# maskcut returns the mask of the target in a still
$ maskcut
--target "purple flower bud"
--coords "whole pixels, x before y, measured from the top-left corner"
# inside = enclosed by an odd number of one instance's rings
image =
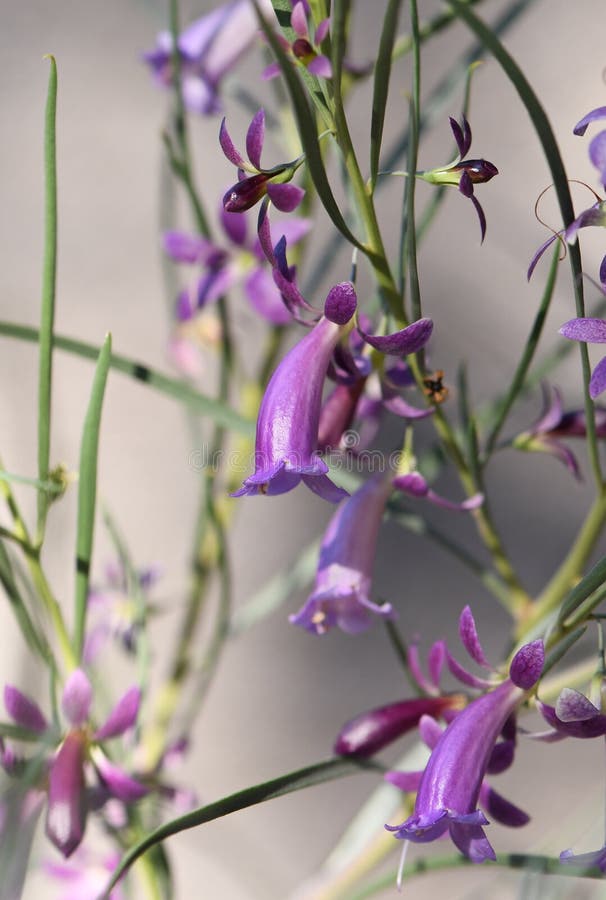
[[[258,173],[249,177],[243,179],[230,187],[223,197],[223,205],[226,212],[235,213],[240,213],[249,209],[257,203],[267,192],[267,183],[269,179],[268,175],[264,173]]]
[[[434,717],[440,716],[444,709],[460,708],[462,699],[459,695],[411,699],[387,705],[362,713],[345,724],[340,731],[334,746],[334,752],[338,755],[355,755],[367,757],[379,751],[399,737],[417,726],[422,716],[426,715]]]
[[[49,770],[48,781],[48,802],[46,822],[46,835],[65,857],[69,856],[81,842],[84,833],[86,813],[84,772],[83,768],[86,749],[86,738],[83,732],[75,730],[69,733],[57,752]]]
[[[89,679],[81,669],[76,669],[70,675],[65,685],[62,698],[62,707],[64,714],[72,726],[79,727],[89,719],[93,693]]]
[[[38,733],[42,733],[47,729],[48,725],[46,718],[36,703],[30,698],[15,687],[11,685],[6,685],[4,689],[4,702],[8,715],[20,726],[28,730]]]
[[[344,325],[348,323],[354,315],[357,305],[357,299],[355,289],[351,282],[343,282],[334,286],[330,289],[325,302],[324,313],[328,320],[338,325]]]
[[[453,167],[453,171],[457,172],[466,173],[472,184],[481,184],[486,183],[499,174],[497,167],[492,163],[483,159],[470,159],[459,162]]]
[[[543,641],[539,639],[525,645],[518,650],[513,659],[510,668],[510,678],[515,685],[524,690],[528,690],[532,688],[540,678],[543,669],[545,658],[545,654]]]

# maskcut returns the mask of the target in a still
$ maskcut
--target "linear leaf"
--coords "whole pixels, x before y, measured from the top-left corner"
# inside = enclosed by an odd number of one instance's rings
[[[595,591],[606,583],[606,557],[603,557],[581,580],[570,592],[561,607],[558,616],[558,623],[562,623]]]
[[[50,648],[44,636],[40,634],[30,615],[25,602],[19,590],[14,574],[10,559],[4,543],[0,541],[0,580],[23,635],[29,647],[48,663],[51,668],[55,668],[55,662]]]
[[[363,250],[363,246],[350,230],[343,217],[330,187],[321,154],[315,119],[310,108],[305,92],[291,61],[286,54],[269,25],[256,7],[262,29],[281,69],[290,96],[302,146],[306,159],[306,164],[319,197],[327,213],[336,227],[350,243]]]
[[[377,179],[386,108],[396,31],[402,0],[390,0],[384,15],[383,25],[374,72],[373,94],[371,124],[370,149],[370,188],[373,192]]]
[[[162,825],[129,850],[123,858],[99,900],[108,900],[111,890],[118,880],[141,855],[160,842],[185,830],[193,828],[234,812],[302,789],[374,768],[373,763],[335,758],[287,774],[258,785],[244,789]]]
[[[57,261],[57,191],[56,136],[57,71],[54,56],[49,56],[50,67],[45,120],[44,150],[45,184],[45,231],[39,349],[38,407],[38,473],[40,482],[47,482],[49,471],[51,414],[52,359]],[[38,542],[42,540],[50,499],[47,492],[39,491],[37,499],[37,528]]]
[[[110,359],[110,367],[181,402],[225,427],[241,433],[251,433],[254,429],[254,423],[242,416],[225,404],[204,395],[188,384],[159,372],[140,362],[121,355],[112,353]],[[99,347],[83,341],[55,334],[52,346],[72,354],[91,360],[96,360],[100,351]],[[39,331],[32,327],[0,321],[0,334],[33,343],[39,341]]]
[[[76,658],[80,659],[83,647],[89,584],[89,576],[93,542],[96,504],[97,466],[100,425],[104,395],[111,355],[111,337],[108,333],[100,352],[93,381],[90,399],[85,419],[80,454],[76,551],[75,618],[74,623],[74,647]]]

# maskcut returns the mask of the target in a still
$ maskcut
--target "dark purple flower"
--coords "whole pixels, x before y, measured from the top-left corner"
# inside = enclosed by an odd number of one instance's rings
[[[400,839],[423,843],[435,840],[448,831],[455,845],[474,863],[496,858],[482,828],[489,822],[477,806],[482,797],[490,806],[490,797],[483,783],[499,737],[531,687],[530,673],[538,678],[543,665],[544,655],[542,642],[535,642],[518,650],[510,668],[510,675],[523,682],[525,687],[518,687],[510,677],[494,690],[474,700],[453,719],[436,741],[428,763],[419,781],[414,813],[400,826],[384,826]],[[500,807],[504,814],[502,819],[510,824],[521,824],[528,819],[519,809],[504,801],[492,803],[493,812]]]
[[[586,437],[587,433],[585,411],[581,409],[564,411],[561,393],[558,388],[543,384],[543,410],[531,428],[515,437],[510,445],[524,451],[549,453],[559,459],[578,480],[582,477],[576,457],[560,439],[565,438]],[[598,438],[606,438],[606,407],[594,406],[596,434]]]
[[[461,194],[470,199],[474,206],[480,222],[482,242],[486,232],[486,220],[484,212],[474,193],[474,185],[486,183],[499,173],[495,165],[485,159],[469,159],[465,158],[471,146],[472,138],[471,128],[466,118],[462,117],[462,126],[451,116],[450,124],[459,152],[457,158],[447,166],[417,173],[418,177],[432,184],[457,185]]]
[[[309,11],[305,3],[299,0],[293,4],[291,16],[291,26],[297,36],[291,45],[280,33],[275,36],[287,54],[292,58],[293,62],[303,65],[310,73],[323,78],[332,78],[332,72],[331,62],[320,50],[320,45],[328,35],[330,20],[326,18],[320,22],[314,33],[313,41],[310,34],[307,20]],[[273,63],[263,71],[262,78],[270,79],[280,74],[280,67],[278,63]]]
[[[314,590],[300,611],[290,617],[290,622],[303,627],[313,634],[322,635],[335,626],[350,634],[361,632],[370,626],[373,616],[392,617],[393,611],[391,604],[376,605],[370,598],[373,568],[379,529],[391,487],[389,478],[372,478],[340,505],[331,520],[322,540]]]
[[[293,489],[301,480],[316,493],[335,503],[348,494],[333,484],[327,476],[328,467],[320,458],[317,451],[319,422],[324,381],[333,351],[350,324],[339,325],[329,320],[333,303],[340,306],[345,294],[350,295],[351,285],[347,282],[331,288],[326,303],[326,314],[309,333],[293,347],[276,368],[267,386],[258,415],[255,451],[255,473],[246,479],[242,488],[232,496],[241,496],[247,494],[279,494]]]
[[[249,161],[245,160],[236,148],[228,132],[225,119],[221,123],[219,141],[226,158],[238,168],[238,180],[225,194],[222,201],[226,212],[239,213],[249,209],[267,195],[277,209],[284,212],[292,212],[300,203],[304,195],[303,189],[289,183],[304,160],[303,156],[291,162],[278,165],[270,169],[262,168],[261,157],[265,134],[265,119],[264,110],[260,109],[253,118],[247,131],[246,146]]]
[[[567,322],[559,329],[559,333],[568,339],[588,343],[606,343],[606,320],[594,318],[576,318]],[[606,389],[606,356],[594,368],[589,385],[589,394],[593,400]]]
[[[254,6],[250,0],[234,0],[220,6],[195,21],[182,32],[177,42],[180,59],[184,102],[190,111],[205,115],[217,113],[221,108],[219,89],[223,78],[230,73],[243,54],[249,49],[258,34],[259,26]],[[171,32],[159,33],[155,49],[143,55],[143,59],[150,67],[156,84],[164,88],[170,87],[172,82],[172,66],[173,44]],[[275,19],[270,0],[259,0],[259,5],[265,17]]]

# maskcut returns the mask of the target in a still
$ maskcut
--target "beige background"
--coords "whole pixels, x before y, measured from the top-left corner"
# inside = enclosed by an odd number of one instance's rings
[[[98,343],[110,329],[116,350],[166,369],[167,304],[159,255],[159,178],[166,97],[154,89],[138,57],[165,22],[161,3],[34,1],[0,5],[2,169],[0,182],[1,318],[36,324],[42,243],[42,126],[48,68],[42,54],[55,53],[60,75],[58,132],[60,229],[58,331]],[[501,175],[478,192],[488,216],[488,237],[480,251],[474,212],[453,192],[420,260],[426,311],[437,319],[434,359],[452,375],[460,355],[466,356],[477,401],[505,383],[539,298],[545,265],[529,288],[525,266],[545,232],[533,217],[534,200],[550,180],[537,141],[517,97],[493,61],[476,76],[472,105],[473,152],[497,163]],[[203,802],[327,756],[339,725],[361,709],[406,695],[406,687],[379,628],[356,640],[335,633],[319,641],[288,625],[284,609],[228,648],[198,725],[187,772]],[[158,593],[168,611],[156,627],[158,664],[183,596],[190,529],[195,509],[196,475],[187,462],[193,444],[180,406],[116,374],[111,374],[103,423],[99,489],[124,531],[139,564],[157,561],[166,571]],[[376,784],[374,777],[362,776],[268,804],[171,840],[179,899],[218,898],[222,900],[283,900],[318,866],[358,806]],[[587,110],[604,103],[603,4],[597,0],[539,0],[507,36],[507,45],[531,78],[554,125],[571,175],[599,187],[586,157],[587,141],[572,137],[571,127]],[[489,829],[498,848],[557,852],[569,845],[584,849],[599,845],[603,808],[603,748],[599,742],[544,748],[521,742],[517,767],[499,780],[510,796],[533,813],[533,824],[518,833]],[[590,497],[590,486],[577,486],[552,459],[504,456],[491,469],[489,483],[509,547],[530,589],[539,589],[564,553]],[[459,608],[471,601],[492,655],[500,653],[504,620],[456,563],[407,533],[387,527],[377,566],[376,594],[397,602],[404,633],[420,632],[426,644],[438,635],[454,635]],[[279,499],[242,501],[232,546],[236,570],[236,604],[241,604],[280,566],[287,565],[327,518],[330,511],[303,489]],[[36,354],[33,347],[1,339],[0,446],[9,470],[35,472]],[[91,364],[57,353],[54,405],[53,459],[76,469],[80,431],[92,372]],[[466,871],[410,885],[409,896],[432,897],[444,882],[449,898],[466,896],[472,882],[479,897],[600,896],[599,891],[516,875]],[[75,491],[54,509],[45,563],[58,593],[71,605]],[[217,150],[217,120],[196,123],[192,134],[197,176],[210,207],[233,173]],[[28,664],[10,618],[2,624],[1,679],[34,686],[39,675]],[[469,41],[461,26],[434,42],[425,60],[424,89],[429,90]],[[355,49],[362,60],[374,54],[383,3],[360,3]],[[421,166],[446,162],[451,140],[444,120],[422,146]],[[573,315],[567,269],[563,266],[549,332]],[[404,119],[409,68],[400,65],[400,88],[393,92],[389,129],[395,134]],[[584,243],[586,269],[594,274],[604,251],[603,234],[595,230]],[[355,131],[362,140],[369,120],[369,92],[362,91],[356,104]],[[574,360],[560,381],[571,404],[579,401],[579,383]],[[246,124],[229,98],[226,107],[241,138]],[[235,327],[243,339],[253,317],[244,309]],[[98,571],[110,551],[99,529]],[[26,900],[41,897],[44,884],[32,881]],[[521,426],[534,417],[536,400],[517,419]],[[210,5],[205,3],[183,10],[184,22]],[[504,4],[490,1],[483,14],[492,19]],[[441,8],[438,3],[420,2],[423,17]],[[335,269],[334,280],[348,276],[345,257]],[[445,112],[456,114],[461,104],[457,93]],[[457,519],[454,527],[471,536],[470,524]],[[19,491],[25,508],[31,508],[29,491]],[[385,202],[384,222],[397,213]],[[445,481],[442,490],[456,493],[456,483]],[[579,188],[579,210],[590,201]],[[256,77],[258,62],[245,69]]]

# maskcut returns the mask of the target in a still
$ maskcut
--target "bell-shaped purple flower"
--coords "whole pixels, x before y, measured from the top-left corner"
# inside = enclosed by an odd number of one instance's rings
[[[447,831],[458,849],[473,862],[479,862],[496,857],[483,829],[489,822],[483,812],[477,808],[484,777],[489,769],[496,743],[508,721],[540,675],[544,660],[543,642],[538,641],[520,648],[510,666],[510,677],[494,690],[474,700],[452,720],[444,732],[439,736],[420,780],[413,814],[399,826],[384,826],[394,833],[397,838],[419,843],[432,841],[440,837]],[[473,636],[467,635],[468,643],[474,644]]]
[[[321,635],[335,626],[350,634],[361,632],[370,626],[373,616],[392,617],[393,611],[391,604],[377,605],[370,600],[373,567],[379,530],[391,486],[388,478],[372,478],[338,507],[331,520],[322,540],[314,590],[300,611],[290,617],[290,623],[304,627],[312,634]]]
[[[196,20],[179,35],[177,43],[181,66],[182,89],[185,105],[193,112],[204,115],[217,113],[221,108],[219,93],[221,82],[233,69],[242,56],[252,45],[259,31],[259,25],[255,9],[251,0],[233,0],[219,6],[206,15]],[[143,54],[143,59],[149,66],[157,85],[164,88],[171,87],[173,64],[173,40],[169,31],[158,34],[156,46],[152,51]],[[264,16],[271,20],[275,18],[270,0],[259,0],[259,5]]]
[[[326,314],[310,332],[290,350],[275,370],[267,386],[258,415],[255,452],[255,472],[245,480],[243,487],[232,496],[241,496],[247,494],[279,494],[293,489],[301,480],[314,492],[335,503],[348,494],[333,484],[327,476],[328,466],[322,461],[317,452],[318,430],[324,381],[331,357],[355,310],[355,295],[351,283],[345,282],[332,288],[327,298],[325,309]]]
[[[277,209],[284,212],[292,212],[300,203],[304,195],[303,189],[289,183],[304,160],[305,157],[267,169],[261,166],[261,156],[265,135],[265,117],[264,110],[260,109],[253,118],[247,131],[246,142],[248,161],[246,161],[236,148],[228,132],[225,119],[221,123],[219,141],[226,158],[238,168],[238,182],[228,189],[223,198],[223,206],[227,212],[239,213],[249,209],[267,195]]]

